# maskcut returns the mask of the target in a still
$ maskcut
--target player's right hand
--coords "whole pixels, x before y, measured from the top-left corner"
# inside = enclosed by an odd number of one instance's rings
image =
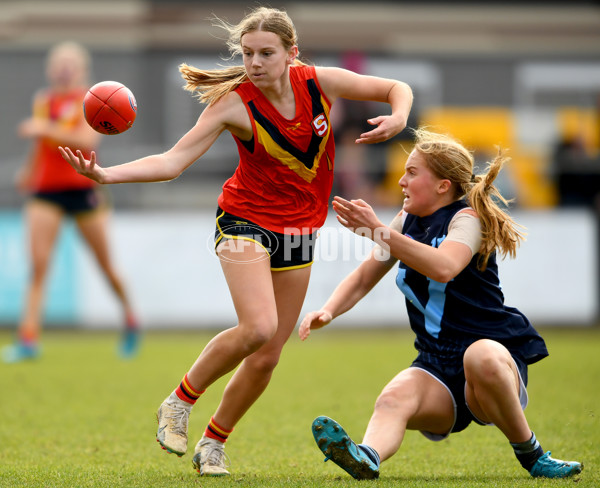
[[[75,155],[68,146],[64,148],[59,146],[59,150],[62,156],[78,173],[91,179],[101,184],[105,182],[106,174],[104,169],[97,165],[96,160],[96,155],[94,151],[91,152],[90,160],[86,160],[80,150],[77,150]]]
[[[300,338],[304,341],[309,336],[312,329],[318,329],[323,327],[328,324],[332,321],[332,317],[330,313],[321,309],[320,311],[316,311],[310,312],[305,316],[300,325],[299,330],[299,334]]]

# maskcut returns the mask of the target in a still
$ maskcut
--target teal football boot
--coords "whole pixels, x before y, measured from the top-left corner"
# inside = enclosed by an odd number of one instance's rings
[[[354,478],[359,480],[366,479],[375,479],[379,477],[379,468],[350,438],[345,431],[336,421],[325,416],[319,416],[313,421],[312,428],[313,435],[318,446],[326,457],[325,461],[331,460]]]
[[[566,478],[578,474],[582,471],[583,467],[581,463],[561,460],[552,458],[550,450],[548,451],[536,461],[530,471],[531,476],[535,477],[556,478]]]
[[[2,360],[6,363],[16,363],[24,361],[33,360],[37,359],[40,355],[40,347],[34,343],[31,344],[18,341],[14,344],[5,346],[2,351]]]

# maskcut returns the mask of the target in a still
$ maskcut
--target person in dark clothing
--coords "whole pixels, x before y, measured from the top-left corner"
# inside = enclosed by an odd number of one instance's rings
[[[473,174],[473,155],[452,137],[417,129],[415,146],[406,163],[405,172],[399,183],[405,196],[403,207],[390,226],[385,226],[364,200],[334,199],[333,207],[341,224],[359,235],[369,237],[378,244],[364,262],[341,282],[321,309],[307,314],[300,325],[299,334],[304,341],[312,330],[325,326],[334,318],[351,309],[400,260],[396,282],[405,297],[410,324],[416,335],[415,346],[419,354],[412,364],[390,381],[378,398],[362,443],[356,445],[337,421],[324,416],[315,419],[312,426],[314,438],[323,453],[356,479],[378,478],[380,462],[390,458],[400,447],[407,429],[418,430],[431,440],[442,440],[452,433],[464,430],[472,421],[484,425],[496,425],[508,439],[521,465],[534,477],[563,478],[579,473],[583,465],[551,458],[549,452],[544,453],[523,412],[527,402],[527,367],[549,355],[544,341],[521,311],[505,305],[498,275],[496,254],[514,256],[524,233],[500,205],[508,203],[493,184],[506,159],[500,150],[484,174]]]

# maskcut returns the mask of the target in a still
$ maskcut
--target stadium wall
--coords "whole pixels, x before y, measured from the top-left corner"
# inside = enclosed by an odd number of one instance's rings
[[[150,329],[175,328],[220,328],[235,324],[234,309],[217,260],[212,249],[214,214],[210,212],[117,212],[112,219],[112,233],[114,256],[130,289],[143,326]],[[582,210],[522,211],[513,212],[516,220],[527,227],[528,236],[515,259],[502,262],[500,272],[507,303],[520,309],[535,323],[546,325],[593,325],[598,317],[598,260],[596,220],[592,213]],[[49,327],[79,327],[87,329],[111,329],[121,326],[120,312],[117,303],[88,251],[70,221],[62,230],[47,287],[46,322]],[[303,313],[320,307],[340,280],[356,267],[370,250],[370,241],[357,237],[342,227],[330,216],[317,241],[316,259]],[[0,327],[13,327],[22,309],[27,270],[27,261],[23,222],[20,212],[7,211],[0,213]],[[394,284],[393,270],[371,293],[349,313],[335,321],[335,326],[408,326],[403,297]],[[378,213],[383,221],[390,221],[394,214],[388,210]]]

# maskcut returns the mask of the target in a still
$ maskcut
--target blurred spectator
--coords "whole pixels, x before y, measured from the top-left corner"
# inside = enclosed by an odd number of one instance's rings
[[[554,149],[553,162],[559,198],[559,205],[564,206],[585,206],[600,212],[600,158],[591,156],[585,149],[584,141],[579,137],[568,137],[561,140],[557,143]]]

